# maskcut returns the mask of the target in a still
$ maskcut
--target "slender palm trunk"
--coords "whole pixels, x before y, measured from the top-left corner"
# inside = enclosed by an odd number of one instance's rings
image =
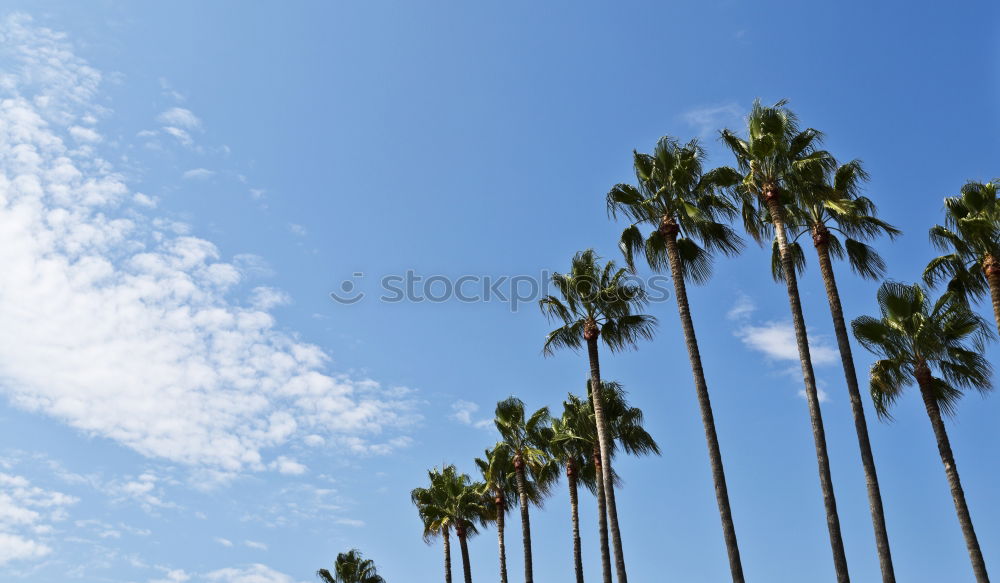
[[[611,555],[609,541],[607,515],[607,507],[603,480],[602,475],[602,466],[599,446],[595,445],[593,455],[595,470],[596,487],[597,491],[596,495],[598,510],[598,520],[600,549],[602,568],[602,579],[603,583],[612,583],[612,578]]]
[[[825,229],[813,235],[821,272],[827,295],[850,400],[866,483],[869,503],[883,583],[894,583],[895,579],[880,489],[870,442],[865,414],[845,320],[829,252],[827,233]]]
[[[930,373],[925,364],[916,371],[921,393],[936,439],[939,452],[949,484],[959,522],[964,536],[977,583],[989,583],[989,578],[982,552],[972,522],[950,443],[937,401],[934,397],[930,385]]]
[[[498,535],[498,546],[500,570],[500,583],[508,583],[505,546],[505,518],[506,508],[504,499],[498,495],[496,500],[497,515],[496,519]]]
[[[600,452],[603,463],[601,475],[604,485],[609,527],[612,549],[614,554],[617,583],[627,583],[627,579],[618,519],[613,482],[613,473],[610,452],[611,445],[607,433],[607,426],[603,408],[601,382],[596,327],[589,336],[586,331],[591,378],[591,401],[595,414]]]
[[[445,583],[452,583],[451,553],[449,532],[447,528],[443,530],[443,540],[445,568]]]
[[[709,454],[712,475],[732,577],[734,583],[745,583],[733,518],[731,512],[727,486],[719,443],[711,404],[693,323],[690,312],[681,262],[676,240],[678,232],[676,223],[670,220],[664,235],[675,292],[678,310],[691,366]]]
[[[991,255],[987,255],[984,260],[983,267],[989,286],[990,295],[996,323],[1000,332],[1000,260],[998,260]]]
[[[467,534],[464,526],[460,526],[456,529],[456,533],[459,539],[463,567],[464,579],[464,583],[472,583],[471,568],[467,542]]]
[[[786,284],[805,387],[808,408],[811,420],[821,488],[823,497],[836,575],[838,583],[850,583],[849,575],[838,515],[822,418],[806,330],[792,257],[788,251],[787,238],[782,212],[777,192],[773,190],[764,193],[778,242],[783,273]]]
[[[582,566],[582,560],[581,541],[579,527],[578,504],[577,469],[573,459],[568,460],[566,471],[569,490],[571,508],[573,543],[573,554],[576,579],[576,583],[584,583],[584,578]]]
[[[528,501],[525,482],[525,473],[523,461],[519,453],[514,457],[515,473],[519,498],[520,514],[521,516],[524,559],[525,583],[533,583],[533,574],[530,523]]]

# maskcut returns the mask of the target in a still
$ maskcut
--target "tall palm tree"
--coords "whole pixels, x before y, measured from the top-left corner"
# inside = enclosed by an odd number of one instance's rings
[[[634,168],[638,185],[618,184],[607,195],[608,212],[613,218],[622,213],[634,222],[622,232],[620,246],[630,268],[634,269],[634,256],[645,254],[649,266],[655,271],[670,270],[672,276],[679,315],[691,366],[707,444],[713,480],[733,582],[744,583],[744,578],[714,417],[687,295],[686,280],[702,283],[708,279],[711,268],[711,255],[715,250],[733,256],[742,249],[742,241],[728,226],[716,219],[735,215],[735,206],[725,197],[719,195],[720,189],[732,186],[742,178],[734,171],[726,168],[703,172],[705,152],[695,139],[683,145],[672,137],[662,137],[651,155],[634,152]],[[646,238],[642,233],[639,225],[650,225],[654,228]]]
[[[352,549],[345,553],[339,553],[336,559],[333,573],[326,569],[319,569],[316,575],[325,583],[385,583],[384,579],[378,575],[374,562],[369,559],[364,559],[358,549]]]
[[[485,450],[483,458],[477,458],[475,462],[482,475],[487,516],[487,520],[496,524],[498,533],[498,548],[501,583],[507,583],[508,579],[506,561],[505,532],[505,517],[513,502],[518,499],[517,477],[510,448],[498,444],[492,448]],[[528,473],[525,477],[525,488],[529,504],[541,504],[543,492]]]
[[[626,280],[625,269],[618,269],[612,260],[601,266],[593,250],[587,250],[574,255],[570,272],[565,274],[555,273],[551,280],[562,299],[550,295],[540,300],[540,309],[552,320],[562,322],[561,326],[548,334],[543,349],[543,354],[550,355],[558,348],[580,349],[585,343],[588,353],[592,386],[601,387],[598,343],[601,339],[612,352],[635,347],[639,339],[651,339],[656,323],[655,317],[633,312],[645,302],[644,290]],[[614,493],[612,464],[610,456],[611,446],[607,422],[600,395],[596,395],[591,399],[595,413],[602,464],[601,473],[607,504],[608,521],[618,583],[628,583]]]
[[[538,501],[545,495],[558,475],[547,451],[551,431],[549,421],[549,410],[545,406],[527,417],[524,403],[515,396],[499,402],[496,407],[494,423],[501,436],[501,441],[495,447],[505,455],[509,455],[513,462],[521,516],[524,559],[525,583],[533,583],[533,573],[529,506],[532,502],[529,480],[534,481],[535,487],[539,489]]]
[[[592,455],[594,442],[582,436],[583,430],[589,426],[591,417],[589,404],[571,394],[568,400],[564,402],[564,409],[561,417],[552,419],[552,437],[550,448],[552,455],[565,470],[569,491],[571,510],[574,568],[576,583],[584,583],[581,541],[579,523],[578,485],[582,482],[589,487],[596,482]],[[610,577],[610,563],[605,550],[602,563],[607,565]]]
[[[793,255],[789,250],[786,222],[789,207],[794,208],[801,196],[835,166],[835,161],[827,152],[818,148],[821,133],[813,129],[800,130],[796,116],[781,101],[770,107],[762,106],[758,99],[754,104],[747,120],[747,139],[742,138],[727,129],[720,132],[724,142],[733,152],[743,179],[735,188],[742,201],[742,213],[745,227],[758,242],[762,242],[766,233],[772,229],[777,240],[804,382],[833,557],[838,583],[846,583],[850,580],[837,509],[823,424],[803,313],[798,289]]]
[[[431,483],[430,489],[417,488],[411,492],[411,498],[423,515],[434,518],[439,528],[454,528],[460,545],[465,583],[472,583],[470,562],[467,543],[468,538],[479,533],[476,524],[482,521],[485,511],[481,494],[483,487],[481,483],[472,482],[467,474],[459,474],[454,465],[448,465],[439,471],[435,469],[428,472]],[[427,536],[426,519],[425,520],[425,537]],[[450,572],[450,564],[445,568]]]
[[[854,333],[859,342],[881,358],[871,366],[870,381],[871,391],[878,414],[887,418],[890,407],[900,396],[907,385],[917,384],[933,429],[977,583],[988,583],[989,579],[981,550],[974,529],[948,436],[941,413],[953,413],[964,389],[975,389],[984,393],[991,390],[991,366],[982,355],[985,340],[990,336],[989,326],[953,293],[946,293],[932,305],[920,285],[907,285],[895,282],[884,282],[877,295],[881,318],[862,316],[852,322]]]
[[[429,544],[434,537],[441,536],[443,542],[445,583],[452,583],[451,549],[450,544],[451,519],[444,511],[446,504],[446,492],[441,486],[441,471],[436,468],[428,471],[429,487],[417,487],[411,491],[411,501],[416,506],[423,525],[423,538],[425,543]]]
[[[930,229],[930,241],[941,250],[951,252],[931,260],[924,273],[924,280],[929,286],[943,280],[949,280],[948,289],[968,298],[978,299],[989,293],[997,326],[1000,330],[1000,205],[997,181],[984,183],[971,181],[963,186],[959,196],[945,198],[945,225],[937,225]]]
[[[861,189],[868,176],[860,161],[854,160],[839,166],[821,182],[803,193],[801,206],[789,209],[798,213],[791,220],[790,230],[796,233],[789,242],[789,249],[794,258],[797,272],[804,268],[805,258],[798,239],[808,233],[814,244],[832,318],[850,400],[864,473],[883,583],[893,583],[895,579],[881,495],[851,346],[832,263],[833,259],[847,259],[854,272],[864,278],[874,280],[881,279],[885,273],[885,263],[876,250],[863,242],[884,234],[893,239],[902,232],[877,217],[875,205],[870,199],[861,195]],[[772,270],[776,279],[783,280],[779,249],[775,241],[772,257]]]

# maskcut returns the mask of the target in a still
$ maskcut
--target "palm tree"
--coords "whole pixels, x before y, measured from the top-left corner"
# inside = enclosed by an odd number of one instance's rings
[[[326,569],[318,569],[317,576],[325,583],[385,583],[384,579],[378,575],[374,562],[369,559],[364,559],[358,549],[353,549],[345,553],[339,553],[336,559],[334,573],[332,573]]]
[[[997,326],[1000,330],[1000,203],[998,199],[998,181],[984,183],[969,181],[961,190],[960,196],[945,198],[945,226],[937,225],[930,229],[930,241],[941,250],[951,252],[931,260],[924,273],[924,280],[930,286],[948,278],[948,289],[957,293],[962,297],[978,299],[989,293]]]
[[[517,477],[510,448],[498,444],[492,448],[484,451],[484,458],[477,458],[475,462],[483,477],[484,497],[487,513],[486,519],[497,524],[500,570],[500,582],[504,583],[508,581],[506,562],[505,531],[505,516],[514,500],[518,498]],[[539,505],[544,493],[529,476],[525,475],[525,489],[529,503]]]
[[[854,360],[831,259],[846,259],[855,273],[866,279],[876,280],[885,275],[885,263],[876,250],[863,242],[884,234],[893,239],[902,232],[877,217],[874,202],[861,195],[861,186],[869,178],[860,161],[854,160],[839,166],[820,183],[805,191],[799,207],[789,208],[797,214],[790,219],[790,230],[797,232],[788,245],[798,273],[804,268],[806,258],[797,239],[807,234],[811,237],[817,253],[820,270],[827,296],[849,395],[862,462],[883,582],[892,583],[895,579],[881,496]],[[778,281],[783,279],[779,248],[775,242],[772,255],[772,273]]]
[[[990,336],[990,329],[984,320],[977,315],[954,293],[946,293],[932,306],[921,285],[907,285],[895,282],[884,282],[880,288],[877,297],[882,318],[863,316],[852,321],[853,331],[859,342],[881,358],[871,366],[870,384],[876,410],[881,417],[889,417],[889,407],[900,397],[905,386],[915,383],[918,387],[933,429],[977,582],[988,583],[989,579],[981,550],[974,529],[948,436],[941,413],[953,413],[964,389],[975,389],[984,393],[991,389],[991,367],[982,355],[985,340]]]
[[[525,583],[533,583],[533,575],[529,507],[532,501],[529,477],[539,491],[537,501],[547,493],[557,475],[555,467],[547,453],[548,444],[550,439],[549,414],[548,408],[543,407],[526,418],[525,404],[517,397],[511,397],[497,403],[494,422],[502,441],[497,444],[495,449],[500,450],[503,455],[509,455],[513,463],[521,517],[524,557]]]
[[[483,489],[482,484],[472,482],[467,474],[459,474],[454,465],[449,465],[440,470],[435,469],[427,472],[431,483],[430,488],[417,488],[411,492],[411,498],[421,513],[425,526],[425,539],[439,531],[444,534],[446,551],[446,581],[450,581],[450,550],[448,544],[448,529],[453,528],[459,541],[462,560],[465,583],[471,583],[471,570],[467,542],[468,538],[479,533],[475,522],[481,522],[485,511],[481,493]]]
[[[785,107],[787,101],[780,101],[770,107],[763,106],[756,100],[747,119],[747,139],[741,138],[729,130],[721,131],[722,139],[733,152],[743,177],[736,190],[742,201],[742,213],[746,230],[760,243],[771,229],[778,242],[783,276],[786,286],[811,421],[820,480],[837,579],[839,583],[846,583],[850,580],[839,521],[820,406],[796,277],[794,257],[790,251],[786,228],[786,217],[789,208],[794,208],[801,196],[836,165],[829,153],[817,148],[822,135],[814,129],[799,130],[797,117]]]
[[[715,422],[686,290],[686,280],[702,283],[710,276],[712,251],[735,255],[742,249],[742,241],[728,226],[715,220],[720,217],[731,217],[735,210],[731,202],[718,194],[720,188],[732,186],[742,178],[734,170],[725,168],[703,173],[704,151],[695,139],[684,145],[670,137],[660,138],[652,155],[634,152],[634,167],[638,186],[619,184],[612,188],[607,197],[608,213],[614,218],[620,212],[634,222],[622,232],[620,246],[630,268],[634,269],[634,255],[643,253],[653,271],[669,270],[672,274],[679,315],[690,361],[707,444],[712,474],[733,581],[743,583],[744,578]],[[639,224],[649,224],[654,228],[647,238],[640,232]]]
[[[551,355],[556,348],[567,347],[577,350],[586,343],[590,365],[590,376],[593,386],[601,387],[598,344],[600,338],[612,352],[635,347],[639,339],[651,339],[656,322],[654,317],[633,312],[646,301],[643,289],[626,281],[625,269],[617,269],[612,260],[600,267],[593,249],[575,254],[569,274],[553,274],[551,281],[563,299],[550,295],[540,300],[540,308],[550,319],[562,322],[561,326],[548,334],[543,349],[544,355]],[[611,446],[607,421],[599,394],[591,398],[595,413],[602,466],[601,470],[607,505],[608,520],[618,583],[627,583],[627,579],[614,492],[610,454]]]
[[[596,489],[596,477],[594,453],[596,445],[596,431],[590,432],[592,425],[592,409],[588,402],[570,393],[568,400],[563,403],[564,409],[562,416],[552,420],[552,437],[550,450],[554,458],[564,467],[567,478],[571,508],[574,568],[577,583],[583,583],[582,556],[578,508],[578,484],[582,483],[592,490]],[[602,565],[605,569],[606,577],[610,580],[610,562],[608,556],[607,539],[602,540]],[[606,522],[606,513],[602,517]],[[602,503],[600,510],[604,510]]]

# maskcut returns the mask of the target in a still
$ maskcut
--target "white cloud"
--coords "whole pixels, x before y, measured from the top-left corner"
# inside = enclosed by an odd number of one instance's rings
[[[163,577],[155,579],[151,579],[148,583],[184,583],[191,580],[191,576],[181,569],[162,569],[164,573]]]
[[[740,321],[749,317],[757,308],[750,297],[741,293],[738,297],[736,302],[726,314],[727,319]]]
[[[171,126],[164,126],[162,131],[175,138],[180,143],[185,146],[189,146],[193,145],[193,139],[187,131],[183,129]],[[208,172],[203,169],[198,169],[198,171],[203,171]],[[186,172],[184,178],[189,178]],[[196,172],[195,170],[190,172]]]
[[[182,178],[190,180],[204,180],[210,178],[215,175],[215,172],[211,170],[203,168],[196,168],[183,172]]]
[[[173,107],[163,112],[157,117],[157,121],[166,126],[171,126],[193,130],[201,129],[202,122],[194,113],[187,109],[179,107]]]
[[[78,142],[88,144],[100,142],[102,139],[101,135],[93,129],[79,126],[73,126],[69,128],[70,135]]]
[[[335,519],[335,523],[342,525],[354,527],[359,528],[365,526],[365,522],[361,520],[346,518]]]
[[[245,567],[220,569],[206,574],[203,579],[208,583],[295,583],[292,577],[262,564],[252,564]]]
[[[26,477],[0,472],[0,566],[12,561],[31,560],[41,559],[51,553],[52,549],[44,538],[53,532],[52,523],[67,519],[66,509],[78,501],[75,497],[34,486]]]
[[[271,467],[279,472],[279,473],[289,475],[300,475],[306,472],[309,469],[304,465],[296,461],[285,456],[280,456],[271,463]]]
[[[303,440],[306,445],[310,447],[319,447],[325,445],[325,440],[322,436],[314,434],[304,436]]]
[[[0,55],[9,65],[0,76],[0,262],[6,271],[0,291],[0,318],[6,332],[0,336],[0,389],[18,408],[46,414],[87,434],[113,440],[144,455],[218,472],[267,469],[261,452],[314,433],[323,436],[349,453],[386,453],[410,443],[400,432],[415,419],[410,392],[327,372],[328,356],[321,350],[277,329],[268,311],[247,308],[231,295],[244,274],[238,266],[220,261],[218,249],[209,241],[185,234],[173,222],[142,214],[121,177],[106,160],[67,147],[66,136],[79,120],[108,113],[95,104],[101,75],[73,54],[64,36],[33,25],[28,17],[17,15],[0,20]],[[146,489],[150,480],[120,484],[122,495],[160,497]]]
[[[474,419],[474,415],[481,408],[475,403],[463,400],[456,400],[451,406],[453,413],[448,417],[465,425],[485,429],[493,427],[493,420],[489,418]]]
[[[779,361],[799,362],[799,355],[792,323],[785,321],[778,322],[770,321],[758,325],[752,324],[746,324],[740,327],[736,332],[737,337],[748,347],[764,354],[769,358]],[[824,365],[836,362],[839,358],[836,349],[828,345],[823,337],[811,337],[809,341],[812,362],[816,365]]]
[[[735,102],[731,102],[720,105],[697,107],[682,113],[682,120],[696,130],[700,138],[707,138],[715,134],[720,130],[738,123],[745,111]]]
[[[215,537],[214,541],[223,546],[228,547],[232,547],[233,543],[229,540],[221,537]]]
[[[264,543],[250,540],[245,540],[244,544],[246,547],[258,550],[264,550],[264,551],[268,550],[268,546]]]
[[[303,236],[307,235],[307,229],[301,225],[293,223],[289,223],[288,227],[290,232],[297,236]]]
[[[265,286],[260,286],[253,289],[251,293],[251,304],[255,309],[266,311],[278,306],[285,305],[291,302],[290,296],[286,293],[277,289]]]

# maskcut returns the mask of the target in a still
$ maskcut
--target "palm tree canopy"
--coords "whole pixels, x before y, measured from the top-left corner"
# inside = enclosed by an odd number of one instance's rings
[[[353,549],[345,553],[339,553],[336,559],[333,573],[325,569],[317,570],[317,576],[326,583],[385,583],[384,579],[378,575],[374,562],[369,559],[364,559],[358,549]]]
[[[612,351],[633,348],[640,339],[652,339],[657,320],[652,316],[634,313],[636,309],[646,303],[646,295],[642,288],[628,280],[625,268],[619,269],[612,260],[601,265],[594,251],[589,249],[578,253],[573,258],[570,273],[553,273],[551,281],[562,298],[550,294],[539,301],[540,310],[552,321],[562,322],[561,326],[548,334],[543,349],[544,355],[550,355],[559,347],[580,349],[588,333],[597,334]]]
[[[529,500],[538,504],[558,479],[558,469],[548,450],[552,436],[549,409],[544,407],[527,416],[524,402],[514,396],[497,403],[494,422],[502,440],[497,443],[494,449],[499,455],[508,456],[513,467],[518,457],[524,463],[526,477],[533,483],[532,489],[536,490],[534,498],[529,494]]]
[[[620,247],[630,268],[634,270],[635,254],[644,255],[653,271],[661,271],[669,268],[664,238],[672,229],[677,235],[677,245],[684,273],[679,275],[699,283],[707,281],[711,272],[711,254],[717,251],[733,256],[743,248],[743,241],[727,224],[717,219],[735,217],[736,207],[725,194],[727,188],[735,185],[743,178],[731,168],[721,168],[705,172],[703,168],[706,153],[696,139],[682,145],[674,138],[666,136],[659,140],[652,155],[634,152],[634,167],[637,185],[617,184],[607,195],[608,214],[613,217],[622,214],[634,222],[622,232]],[[641,232],[639,224],[653,225],[653,230],[645,238]]]
[[[877,210],[872,200],[862,195],[862,185],[870,178],[858,159],[836,166],[833,171],[825,173],[822,181],[811,184],[799,194],[800,204],[789,207],[785,219],[791,235],[788,244],[797,273],[801,273],[805,265],[805,255],[798,241],[804,235],[810,235],[816,244],[824,243],[834,259],[847,259],[853,271],[863,278],[877,280],[884,276],[887,266],[876,250],[864,242],[885,234],[893,239],[902,233],[897,228],[877,217]],[[777,282],[783,279],[777,240],[772,244],[772,275]]]
[[[497,443],[494,447],[484,450],[484,458],[476,458],[475,462],[482,476],[484,503],[486,507],[486,521],[495,521],[497,512],[496,499],[499,498],[505,512],[511,509],[518,495],[517,484],[512,449],[501,443]],[[525,482],[526,494],[530,503],[540,505],[546,492],[546,488],[540,488],[528,471]]]
[[[985,275],[987,258],[1000,261],[1000,203],[997,198],[998,181],[984,183],[969,181],[961,190],[959,196],[945,198],[945,224],[932,227],[929,234],[931,242],[939,249],[948,253],[931,261],[924,272],[924,281],[932,286],[942,281],[948,281],[948,290],[957,293],[964,298],[979,298],[987,292],[988,286]]]
[[[923,378],[941,409],[946,412],[952,412],[964,389],[972,388],[984,393],[991,389],[991,366],[982,355],[984,343],[992,334],[989,325],[953,293],[945,293],[932,305],[923,287],[918,284],[908,285],[892,281],[881,284],[877,296],[881,317],[861,316],[852,322],[854,334],[861,344],[881,358],[870,367],[870,387],[876,410],[881,417],[889,417],[889,409],[908,385]]]
[[[598,443],[596,419],[590,400],[590,381],[587,385],[588,398],[570,394],[564,404],[563,417],[553,422],[554,432],[552,451],[563,459],[574,459],[581,469],[580,480],[590,491],[596,491],[596,468],[593,462],[593,453]],[[612,381],[603,381],[601,394],[609,433],[609,443],[612,457],[620,449],[631,455],[660,455],[660,447],[643,426],[643,414],[641,409],[631,406],[626,399],[626,392],[620,383]],[[617,486],[621,481],[616,472],[613,477]]]
[[[819,148],[822,138],[821,132],[812,128],[800,129],[797,116],[786,107],[788,100],[781,100],[771,106],[764,106],[756,99],[747,120],[747,135],[744,139],[728,129],[721,131],[721,138],[734,154],[742,179],[736,186],[735,191],[741,202],[741,213],[746,231],[760,243],[770,238],[767,202],[767,196],[777,196],[780,203],[786,209],[798,203],[797,197],[821,180],[824,174],[833,170],[836,162],[828,152]]]
[[[436,468],[428,471],[430,486],[426,488],[417,488],[411,491],[411,500],[417,507],[424,525],[424,539],[429,542],[432,537],[454,529],[469,536],[478,534],[477,523],[482,523],[486,512],[482,495],[483,483],[473,482],[467,474],[459,474],[454,465],[449,465],[440,470]]]

